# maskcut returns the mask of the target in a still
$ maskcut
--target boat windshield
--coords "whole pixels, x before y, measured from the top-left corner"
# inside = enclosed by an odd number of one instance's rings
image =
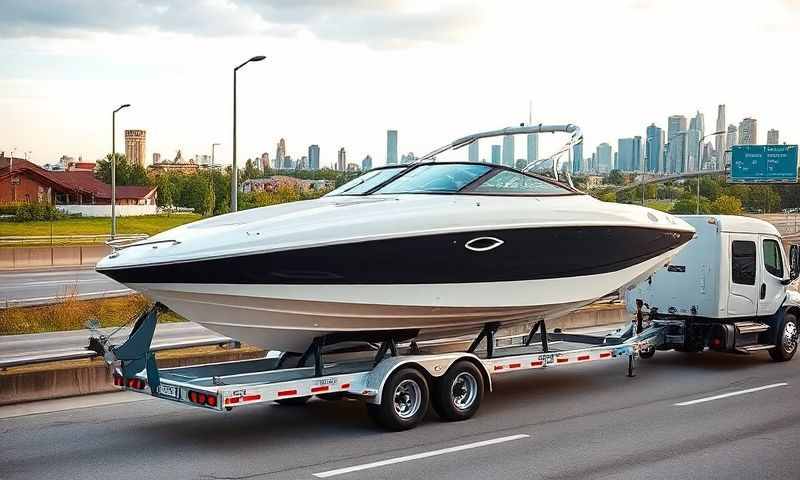
[[[491,167],[480,164],[427,164],[418,166],[405,174],[397,178],[375,192],[377,194],[422,193],[440,193],[457,192],[467,185],[490,171]]]
[[[407,166],[401,166],[371,170],[360,176],[329,192],[326,196],[345,195],[360,195],[365,193],[399,174],[407,168]]]

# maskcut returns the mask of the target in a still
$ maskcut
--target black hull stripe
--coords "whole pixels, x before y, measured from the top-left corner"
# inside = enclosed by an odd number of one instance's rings
[[[453,233],[370,241],[170,264],[103,270],[99,271],[122,283],[253,284],[342,284],[358,285],[381,284],[419,284],[497,282],[562,278],[607,273],[624,269],[660,255],[690,240],[694,233],[635,227],[574,227],[511,229]],[[503,244],[489,251],[477,252],[465,248],[465,243],[480,237],[493,237],[502,240]]]

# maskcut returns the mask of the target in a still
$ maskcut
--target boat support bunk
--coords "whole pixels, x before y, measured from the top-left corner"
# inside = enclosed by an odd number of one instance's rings
[[[114,369],[114,384],[125,389],[172,401],[220,412],[242,406],[270,402],[282,404],[302,404],[312,396],[329,399],[347,396],[363,399],[371,417],[386,429],[399,430],[413,427],[425,417],[430,404],[443,420],[459,420],[471,417],[477,410],[484,393],[491,391],[493,376],[509,372],[542,369],[616,359],[627,359],[627,376],[634,376],[640,357],[649,357],[665,339],[665,327],[656,323],[647,328],[643,327],[641,311],[627,328],[602,336],[547,332],[544,320],[538,320],[527,334],[498,337],[499,324],[487,323],[468,347],[436,354],[446,344],[465,344],[469,340],[436,341],[421,347],[414,340],[416,330],[359,332],[357,340],[372,344],[374,355],[355,359],[331,360],[349,349],[341,343],[356,340],[352,334],[338,333],[317,337],[303,354],[270,352],[265,358],[160,369],[150,347],[161,306],[157,304],[139,317],[127,340],[120,345],[113,345],[105,338],[91,338],[89,347],[105,358]],[[324,350],[338,345],[339,350]]]

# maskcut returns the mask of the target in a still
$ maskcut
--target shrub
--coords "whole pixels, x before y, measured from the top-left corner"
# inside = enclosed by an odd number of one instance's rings
[[[15,212],[15,221],[19,222],[56,220],[64,217],[63,213],[51,204],[50,203],[35,203],[26,203],[18,205]]]

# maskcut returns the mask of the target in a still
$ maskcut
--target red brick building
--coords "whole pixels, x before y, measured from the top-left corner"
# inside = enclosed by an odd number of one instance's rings
[[[93,172],[88,170],[56,171],[47,170],[31,162],[18,158],[11,158],[3,156],[0,160],[0,203],[19,202],[43,202],[60,205],[85,204],[107,205],[111,203],[111,186],[95,178]],[[117,205],[155,205],[157,197],[156,187],[146,186],[117,186]]]

